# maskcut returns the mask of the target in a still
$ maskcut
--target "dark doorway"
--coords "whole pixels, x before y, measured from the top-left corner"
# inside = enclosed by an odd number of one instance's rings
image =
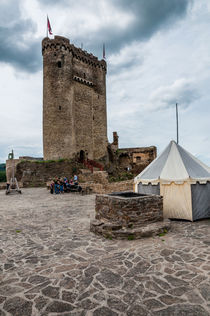
[[[85,159],[85,153],[82,149],[80,152],[80,160],[82,163]]]

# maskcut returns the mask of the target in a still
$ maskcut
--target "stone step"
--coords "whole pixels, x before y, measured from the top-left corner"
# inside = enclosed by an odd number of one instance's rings
[[[83,174],[90,174],[91,172],[91,170],[87,168],[88,169],[79,169],[79,171]]]

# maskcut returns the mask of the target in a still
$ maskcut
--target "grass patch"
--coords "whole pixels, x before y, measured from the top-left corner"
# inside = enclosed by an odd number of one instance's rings
[[[109,178],[109,182],[118,182],[128,180],[130,180],[134,178],[134,175],[132,173],[126,172],[124,172],[122,173],[117,176],[110,176]]]
[[[163,233],[159,233],[158,236],[160,237],[165,236],[165,235],[164,231]]]
[[[168,230],[166,229],[164,229],[163,232],[158,234],[159,237],[165,236],[167,234]],[[164,240],[163,239],[163,241],[164,241]]]
[[[16,230],[16,233],[20,233],[22,231],[20,230]]]
[[[134,235],[129,235],[128,238],[128,240],[134,240]]]

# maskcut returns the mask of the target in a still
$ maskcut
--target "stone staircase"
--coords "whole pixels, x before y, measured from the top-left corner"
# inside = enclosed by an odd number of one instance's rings
[[[102,165],[99,163],[93,160],[86,158],[88,159],[83,160],[79,160],[80,164],[81,163],[93,173],[95,171],[103,171],[104,169],[103,165]]]

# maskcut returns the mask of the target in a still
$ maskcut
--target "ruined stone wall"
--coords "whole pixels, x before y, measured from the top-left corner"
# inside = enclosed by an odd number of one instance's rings
[[[108,183],[108,176],[107,172],[103,171],[95,171],[92,173],[86,169],[82,169],[84,166],[74,161],[70,161],[66,160],[62,161],[47,162],[43,161],[21,161],[17,159],[16,164],[15,175],[18,181],[20,186],[27,187],[31,187],[46,186],[47,182],[56,177],[64,177],[71,178],[76,172],[79,179],[80,184],[85,187],[88,186],[92,189],[92,192],[97,193],[105,193],[107,192],[131,190],[133,187],[133,180],[113,183]],[[9,171],[9,164],[7,167]]]
[[[143,164],[152,162],[157,156],[157,148],[154,146],[149,146],[151,147],[146,147],[128,148],[120,148],[119,151],[119,157],[124,155],[127,154],[127,156],[130,160],[130,163],[139,164]],[[137,159],[138,156],[141,159]]]
[[[98,58],[70,44],[69,40],[63,37],[55,36],[55,39],[45,38],[42,43],[43,63],[43,134],[44,160],[64,158],[71,158],[82,150],[87,154],[89,159],[98,159],[106,155],[108,142],[107,137],[106,97],[106,62],[103,60],[99,61]]]
[[[17,164],[16,169],[16,177],[20,184],[24,187],[31,187],[46,186],[47,182],[56,177],[64,177],[70,178],[75,174],[75,170],[79,170],[81,168],[80,164],[69,162],[71,161],[49,162],[38,162],[22,161]]]

